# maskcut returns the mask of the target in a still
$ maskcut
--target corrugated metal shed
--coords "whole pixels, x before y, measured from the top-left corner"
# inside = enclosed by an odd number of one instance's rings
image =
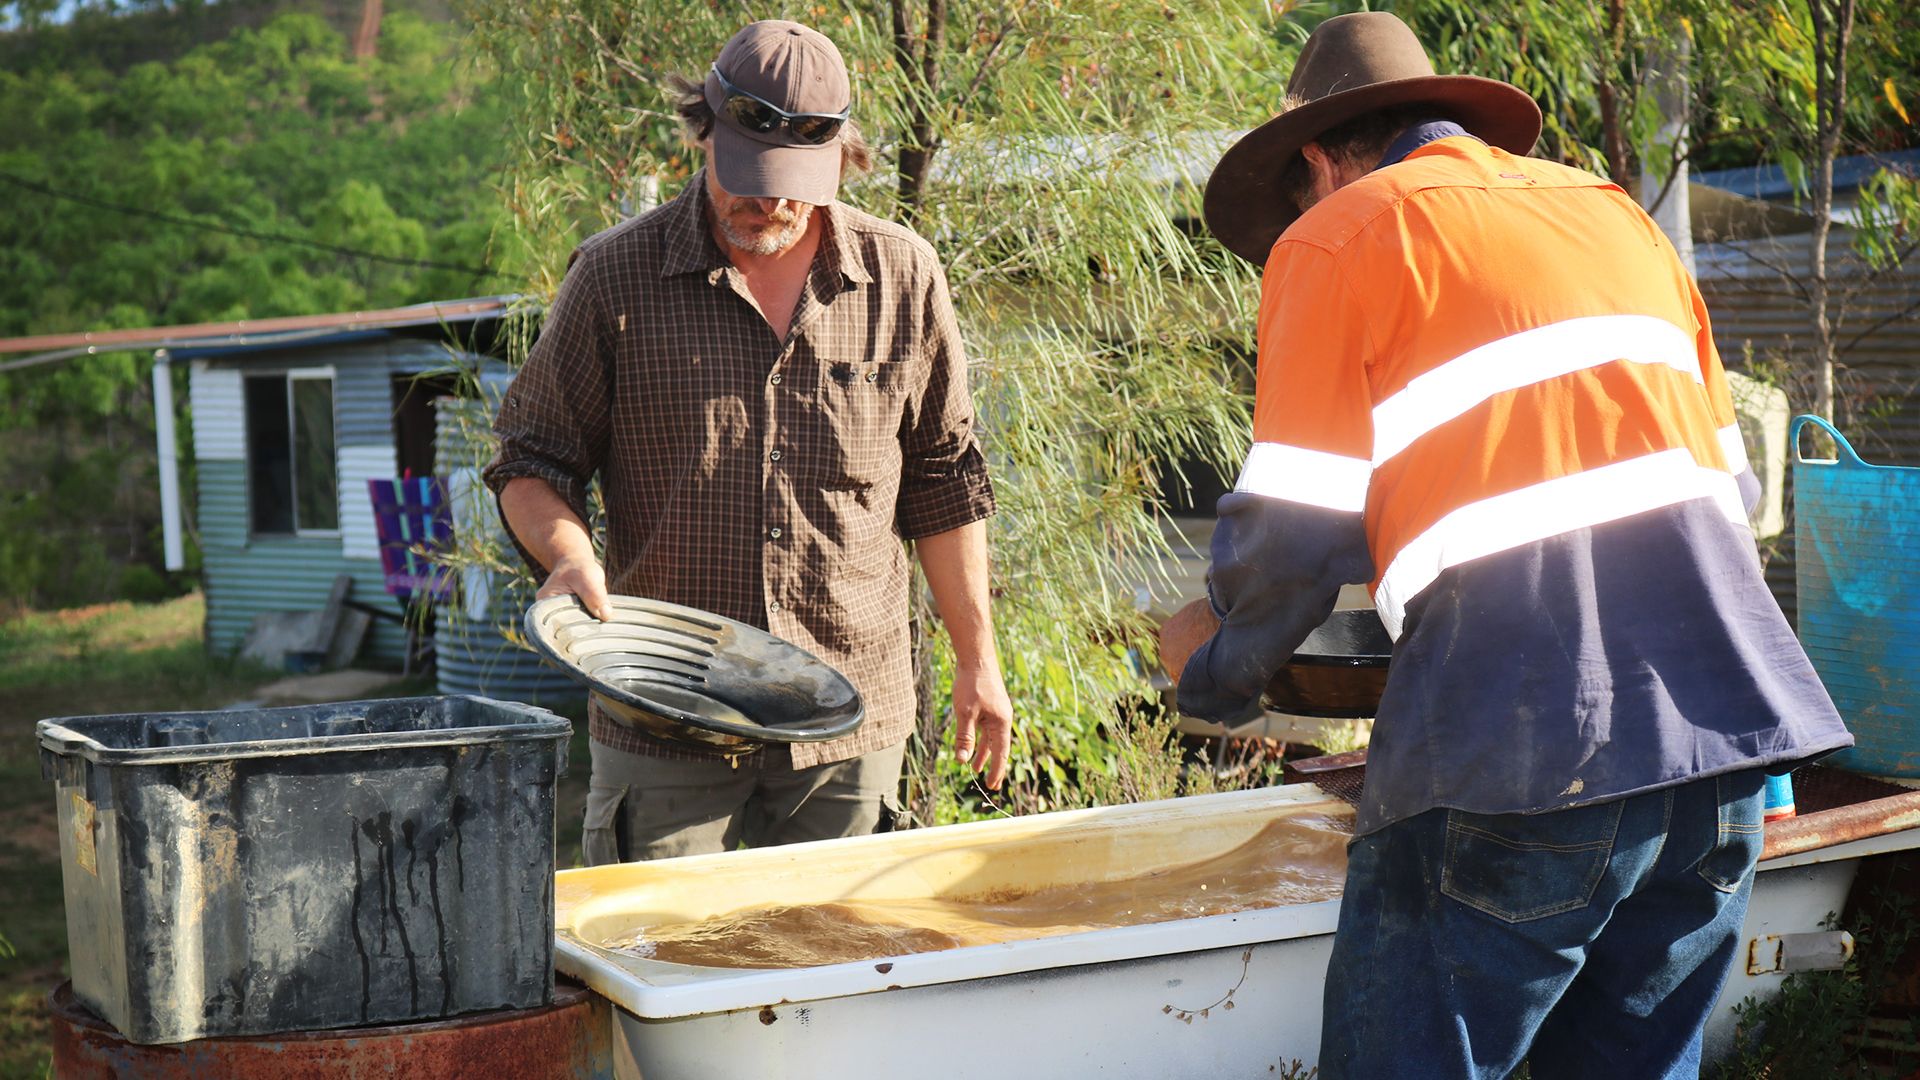
[[[1914,396],[1920,368],[1920,257],[1910,258],[1898,269],[1876,272],[1852,251],[1850,231],[1836,229],[1829,243],[1829,275],[1835,295],[1830,317],[1842,349],[1837,372],[1836,420],[1858,449],[1882,464],[1920,465],[1920,403]],[[1811,242],[1810,233],[1741,243],[1704,245],[1697,249],[1698,275],[1714,325],[1715,338],[1729,367],[1764,366],[1808,355],[1814,337],[1810,306],[1803,294]],[[1788,387],[1797,404],[1811,400],[1806,388]]]
[[[1795,180],[1781,165],[1757,165],[1752,166],[1692,173],[1694,182],[1750,198],[1792,201],[1799,190]],[[1897,171],[1909,176],[1920,174],[1920,148],[1880,153],[1844,156],[1836,159],[1834,165],[1834,185],[1837,193],[1852,190],[1882,169]]]
[[[246,470],[240,462],[202,462],[199,469],[199,503],[206,612],[206,641],[210,651],[225,654],[239,649],[257,616],[267,613],[312,610],[324,607],[338,573],[353,576],[353,598],[399,615],[399,607],[381,590],[382,572],[378,560],[344,558],[338,539],[301,537],[249,538],[246,533]],[[397,625],[376,619],[361,655],[399,665],[404,658],[405,636]]]
[[[463,570],[459,604],[441,617],[436,638],[438,691],[445,694],[480,694],[498,699],[552,705],[583,698],[583,691],[566,675],[517,642],[522,614],[532,600],[533,586],[484,570]],[[436,408],[436,472],[447,479],[455,512],[455,529],[471,537],[483,531],[506,549],[510,560],[515,558],[499,524],[494,501],[477,477],[489,452],[476,436],[489,428],[492,411],[508,380],[496,377],[483,383],[484,401],[440,399]]]
[[[1894,269],[1874,270],[1853,251],[1852,232],[1836,227],[1828,243],[1828,275],[1834,295],[1829,315],[1842,351],[1836,371],[1836,422],[1862,457],[1877,464],[1920,465],[1920,295],[1920,254]],[[1696,248],[1698,278],[1712,318],[1715,340],[1728,366],[1763,373],[1782,370],[1802,371],[1814,337],[1811,309],[1805,295],[1811,233],[1732,243],[1704,244]],[[1791,618],[1795,613],[1791,527],[1768,561],[1768,580]],[[1813,396],[1801,377],[1791,376],[1803,385],[1787,384],[1797,411],[1805,411]]]
[[[210,344],[175,349],[175,360],[191,360],[189,399],[198,467],[197,515],[207,607],[207,646],[215,652],[232,652],[242,644],[256,617],[264,613],[315,610],[324,607],[337,574],[353,576],[352,598],[399,615],[399,604],[385,592],[366,479],[397,474],[394,377],[466,367],[471,370],[503,369],[498,361],[451,349],[444,343],[377,331],[352,331],[325,337],[235,345]],[[249,497],[248,434],[244,387],[247,376],[326,372],[332,379],[339,528],[289,535],[253,531]],[[398,665],[404,660],[405,634],[396,623],[376,619],[361,657]]]

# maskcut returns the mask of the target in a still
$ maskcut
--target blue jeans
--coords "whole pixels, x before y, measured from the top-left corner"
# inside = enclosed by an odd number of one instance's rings
[[[1734,956],[1762,843],[1764,773],[1752,769],[1598,805],[1532,815],[1481,815],[1437,808],[1353,841],[1342,909],[1327,982],[1320,1068],[1322,1080],[1503,1080],[1527,1058],[1538,1080],[1698,1078],[1702,1032]]]

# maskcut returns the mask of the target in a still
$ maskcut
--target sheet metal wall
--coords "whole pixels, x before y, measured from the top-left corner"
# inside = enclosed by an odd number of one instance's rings
[[[566,675],[501,632],[506,627],[516,635],[526,606],[532,602],[533,584],[515,583],[502,574],[466,570],[460,588],[463,611],[482,613],[474,619],[453,611],[442,615],[436,639],[438,691],[445,694],[472,694],[557,707],[584,700],[585,692]],[[436,400],[436,473],[447,479],[454,504],[455,530],[486,530],[502,545],[509,563],[520,562],[499,524],[494,499],[479,483],[478,472],[492,453],[484,438],[491,426],[492,406],[505,391],[506,377],[487,380],[487,402]]]
[[[1920,305],[1920,255],[1911,256],[1897,271],[1874,273],[1853,253],[1851,232],[1835,228],[1828,247],[1829,277],[1834,293],[1829,315],[1844,351],[1836,373],[1837,421],[1859,454],[1874,463],[1920,466]],[[1733,244],[1703,244],[1696,247],[1697,273],[1713,321],[1714,337],[1727,366],[1736,368],[1793,355],[1804,356],[1813,339],[1811,309],[1801,292],[1806,282],[1811,233]],[[1790,618],[1796,616],[1791,524],[1766,567],[1768,580]],[[1795,413],[1809,410],[1811,394],[1790,386]]]
[[[353,598],[399,613],[397,604],[382,590],[383,573],[378,560],[344,557],[339,537],[249,537],[247,523],[247,478],[245,461],[201,461],[198,466],[198,502],[207,616],[206,639],[209,650],[223,655],[239,648],[258,614],[323,608],[337,574],[353,575]],[[404,654],[404,633],[386,620],[375,620],[362,656],[400,663]]]
[[[195,516],[203,552],[209,650],[225,653],[238,648],[259,613],[315,610],[325,605],[336,574],[353,575],[353,598],[397,613],[400,607],[385,591],[365,479],[395,474],[392,376],[437,370],[479,359],[432,342],[392,337],[362,337],[355,340],[300,348],[260,349],[200,356],[192,361],[190,392],[198,482]],[[336,448],[341,527],[337,535],[257,536],[250,535],[245,411],[241,387],[243,377],[322,367],[333,368]],[[395,623],[376,619],[361,657],[399,665],[404,658],[405,635]]]

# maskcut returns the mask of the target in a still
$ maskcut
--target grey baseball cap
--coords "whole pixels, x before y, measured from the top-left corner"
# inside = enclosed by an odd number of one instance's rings
[[[752,99],[787,114],[806,114],[813,117],[845,116],[850,107],[851,87],[844,63],[836,46],[821,33],[795,22],[768,19],[745,26],[726,43],[704,81],[704,96],[716,116],[711,138],[711,164],[722,189],[738,197],[782,198],[817,205],[831,204],[835,197],[842,168],[837,124],[833,136],[818,144],[797,134],[795,124],[766,112],[770,125],[743,125],[738,112],[757,112]],[[738,111],[728,108],[728,99],[742,92],[749,96]]]

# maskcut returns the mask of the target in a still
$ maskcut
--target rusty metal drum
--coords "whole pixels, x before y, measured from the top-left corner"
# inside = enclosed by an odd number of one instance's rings
[[[256,1080],[372,1080],[389,1077],[410,1080],[464,1080],[475,1077],[522,1080],[612,1080],[611,1018],[606,1000],[564,980],[554,991],[552,1005],[532,1009],[492,1011],[431,1022],[249,1037],[221,1037],[162,1046],[130,1043],[78,1002],[66,982],[49,994],[55,1075],[63,1080]]]

